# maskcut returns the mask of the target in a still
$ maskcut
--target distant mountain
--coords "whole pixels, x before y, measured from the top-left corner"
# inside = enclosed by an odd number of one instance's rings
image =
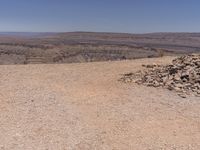
[[[58,33],[46,32],[42,33],[44,32],[0,32],[0,36],[10,36],[14,37],[12,36],[17,37],[40,37],[52,35],[56,34]]]
[[[166,51],[181,53],[185,53],[200,52],[200,33],[169,33],[171,32],[165,33],[150,33],[142,34],[120,33],[94,32],[84,32],[79,31],[75,32],[57,32],[59,33],[52,32],[48,32],[44,33],[40,32],[0,32],[0,43],[11,43],[14,41],[15,43],[19,42],[24,43],[31,45],[45,45],[50,45],[55,47],[59,46],[74,45],[84,45],[101,46],[108,45],[121,47],[119,46],[134,47],[148,49],[152,50],[157,49],[162,49]]]

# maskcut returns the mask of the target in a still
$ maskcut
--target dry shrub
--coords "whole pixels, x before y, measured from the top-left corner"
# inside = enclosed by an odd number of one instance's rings
[[[164,55],[164,50],[163,49],[159,49],[157,50],[158,54],[158,57],[163,57]]]

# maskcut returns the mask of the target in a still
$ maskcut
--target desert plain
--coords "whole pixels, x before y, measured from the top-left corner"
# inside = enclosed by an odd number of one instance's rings
[[[146,58],[142,59],[117,61],[67,64],[2,65],[0,67],[0,134],[0,149],[3,150],[92,150],[188,150],[196,150],[200,149],[200,104],[199,97],[195,97],[191,96],[184,99],[178,96],[175,92],[160,88],[147,87],[133,83],[127,84],[118,81],[123,73],[134,72],[143,69],[142,65],[155,63],[160,64],[169,64],[175,56],[166,56],[161,58]]]

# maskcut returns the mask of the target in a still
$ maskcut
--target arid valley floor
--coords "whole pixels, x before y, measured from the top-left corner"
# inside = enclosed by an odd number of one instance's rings
[[[165,57],[161,58],[154,58],[107,62],[101,62],[69,64],[12,65],[4,65],[0,66],[0,90],[0,150],[101,150],[200,150],[200,104],[199,97],[190,97],[183,99],[173,92],[160,88],[154,88],[141,86],[134,84],[125,84],[117,80],[121,77],[121,74],[142,69],[142,64],[149,64],[151,63],[166,64],[172,61],[173,57]]]

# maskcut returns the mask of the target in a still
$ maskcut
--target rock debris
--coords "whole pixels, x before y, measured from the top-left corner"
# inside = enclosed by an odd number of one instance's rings
[[[149,65],[143,65],[146,69],[142,70],[144,71],[139,71],[135,73],[130,73],[122,75],[124,76],[119,80],[127,83],[133,82],[140,85],[142,84],[143,85],[155,87],[163,87],[168,89],[172,91],[175,91],[183,98],[189,97],[187,96],[192,95],[200,97],[200,54],[190,54],[192,55],[187,55],[179,57],[173,60],[171,64],[167,65],[159,65],[155,64]]]

